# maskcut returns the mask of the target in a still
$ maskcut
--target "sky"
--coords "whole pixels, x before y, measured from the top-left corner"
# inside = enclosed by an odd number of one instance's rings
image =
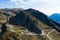
[[[32,8],[40,11],[49,16],[53,14],[54,13],[60,13],[60,0],[0,0],[0,8],[21,8],[25,9]]]

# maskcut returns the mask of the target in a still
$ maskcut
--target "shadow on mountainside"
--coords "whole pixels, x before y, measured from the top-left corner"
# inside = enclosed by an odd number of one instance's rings
[[[10,24],[16,25],[20,25],[27,28],[29,31],[39,34],[41,34],[41,30],[40,30],[32,19],[27,15],[26,14],[26,13],[21,11],[21,12],[14,17],[11,17],[9,21]]]

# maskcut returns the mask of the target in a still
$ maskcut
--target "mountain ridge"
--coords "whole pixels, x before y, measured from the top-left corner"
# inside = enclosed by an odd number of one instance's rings
[[[60,31],[60,24],[57,23],[56,22],[48,18],[45,14],[43,14],[43,13],[37,10],[33,9],[30,8],[31,9],[23,10],[21,9],[21,10],[20,9],[10,9],[10,10],[7,10],[5,9],[5,10],[3,10],[0,12],[2,15],[0,18],[2,18],[1,20],[3,20],[2,22],[0,22],[2,28],[0,28],[2,30],[3,33],[1,35],[0,39],[4,39],[5,40],[5,39],[7,40],[7,39],[10,39],[10,40],[15,40],[14,38],[16,38],[16,40],[20,40],[21,38],[22,40],[26,40],[27,39],[27,40],[35,40],[36,37],[36,40],[40,40],[40,38],[41,38],[41,40],[49,40],[51,38],[52,35],[50,36],[50,34],[51,32],[50,31],[54,32],[54,34],[58,35]],[[49,35],[50,38],[49,39],[47,35]],[[31,39],[31,37],[33,38],[34,37],[34,39]],[[7,19],[4,19],[4,18],[7,18]],[[3,15],[5,15],[4,17]],[[6,22],[5,20],[7,20]],[[4,23],[3,21],[5,21]],[[6,30],[4,31],[4,29]],[[55,30],[53,31],[53,29]],[[57,33],[55,33],[57,31]],[[32,34],[33,36],[31,36]],[[5,16],[7,16],[5,17]],[[12,33],[10,34],[10,33]],[[5,36],[3,37],[3,36]],[[25,37],[27,37],[25,38]],[[41,37],[39,38],[39,37]],[[53,38],[55,38],[53,37]],[[2,13],[3,13],[3,14]],[[12,14],[13,14],[13,15]],[[2,17],[3,17],[3,18]],[[6,27],[5,26],[6,26]],[[4,27],[5,27],[5,28]],[[5,28],[6,28],[6,29]],[[7,36],[6,35],[7,35]],[[5,37],[6,36],[6,37]],[[13,36],[13,37],[12,36]],[[1,38],[2,37],[2,38]],[[29,37],[29,38],[28,38]],[[42,39],[43,38],[43,39]]]

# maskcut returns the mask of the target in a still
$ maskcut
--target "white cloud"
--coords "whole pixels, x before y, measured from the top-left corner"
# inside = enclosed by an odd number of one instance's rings
[[[26,0],[28,1],[22,0],[9,0],[14,3],[15,3],[16,6],[22,8],[33,8],[39,10],[43,12],[47,15],[51,15],[51,14],[56,12],[60,12],[60,0]]]

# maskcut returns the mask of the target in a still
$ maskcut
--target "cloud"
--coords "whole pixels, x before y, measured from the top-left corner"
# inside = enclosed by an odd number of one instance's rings
[[[31,6],[29,7],[36,6],[47,4],[45,3],[40,2],[40,0],[30,0],[26,1],[22,0],[12,0],[10,1],[16,4],[16,6],[22,6],[27,7]]]
[[[17,7],[23,8],[27,9],[25,8],[33,8],[41,11],[42,12],[43,12],[47,15],[51,15],[51,14],[56,12],[60,12],[60,0],[9,0],[14,3]]]

